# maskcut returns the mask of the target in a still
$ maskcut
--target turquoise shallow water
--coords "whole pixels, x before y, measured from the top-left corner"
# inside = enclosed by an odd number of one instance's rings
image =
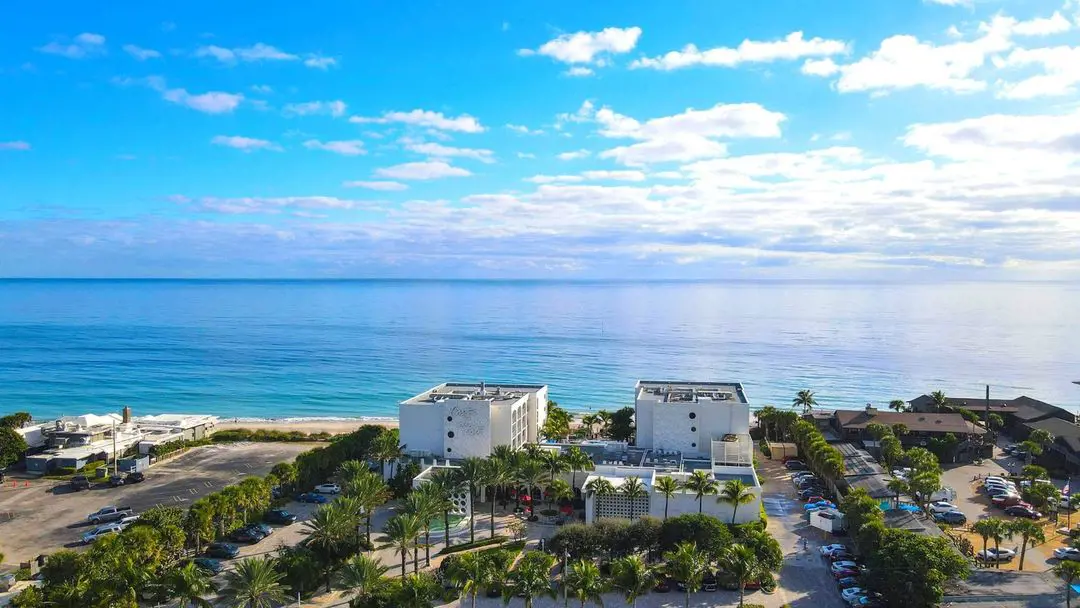
[[[795,390],[810,387],[824,407],[855,407],[940,389],[957,396],[980,395],[986,382],[1000,398],[1023,393],[1071,408],[1080,401],[1080,330],[1080,286],[1067,284],[963,284],[923,285],[742,282],[733,283],[327,281],[0,281],[0,413],[28,408],[41,417],[133,407],[137,413],[194,412],[257,418],[395,416],[397,401],[443,380],[547,382],[553,399],[575,410],[632,404],[632,384],[638,378],[742,381],[753,404],[788,404]]]

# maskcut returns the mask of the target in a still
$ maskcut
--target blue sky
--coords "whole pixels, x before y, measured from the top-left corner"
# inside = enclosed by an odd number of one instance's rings
[[[0,276],[703,278],[816,277],[1077,278],[1080,274],[1080,110],[1080,5],[1072,1],[922,0],[744,3],[689,0],[672,2],[229,3],[112,3],[107,11],[82,5],[8,7],[0,24]]]

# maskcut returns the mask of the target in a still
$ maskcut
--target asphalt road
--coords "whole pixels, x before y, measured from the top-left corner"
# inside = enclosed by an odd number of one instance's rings
[[[9,563],[28,561],[37,555],[63,548],[77,548],[81,535],[90,528],[85,519],[88,514],[108,505],[131,506],[137,513],[157,505],[189,506],[191,502],[238,481],[245,476],[266,474],[277,463],[293,459],[297,454],[311,448],[311,444],[285,443],[240,443],[214,445],[197,448],[152,467],[146,472],[146,481],[136,485],[111,488],[103,484],[81,492],[71,492],[65,483],[49,480],[17,481],[14,489],[10,481],[0,488],[0,547]]]

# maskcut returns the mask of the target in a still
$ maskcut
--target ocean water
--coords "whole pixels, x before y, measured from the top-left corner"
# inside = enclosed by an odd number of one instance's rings
[[[28,409],[38,417],[110,411],[129,404],[137,414],[184,412],[260,418],[396,416],[396,402],[444,380],[549,383],[551,398],[574,411],[633,405],[633,383],[638,378],[740,381],[754,405],[788,405],[797,389],[812,388],[823,407],[855,408],[941,389],[954,396],[979,396],[988,382],[996,398],[1025,394],[1071,408],[1080,400],[1080,318],[1080,285],[1055,283],[935,284],[879,284],[770,282],[203,281],[0,281],[0,413]]]

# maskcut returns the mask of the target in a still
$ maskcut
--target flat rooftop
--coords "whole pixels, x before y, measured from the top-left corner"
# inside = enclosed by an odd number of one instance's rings
[[[655,381],[639,380],[636,386],[638,400],[649,400],[659,403],[692,403],[729,401],[744,404],[748,403],[741,383],[733,382],[696,382],[674,381]]]
[[[401,403],[405,405],[413,405],[439,403],[455,400],[464,400],[498,402],[510,402],[515,401],[531,393],[535,393],[545,388],[547,385],[488,383],[484,382],[472,383],[448,383],[440,384]]]

